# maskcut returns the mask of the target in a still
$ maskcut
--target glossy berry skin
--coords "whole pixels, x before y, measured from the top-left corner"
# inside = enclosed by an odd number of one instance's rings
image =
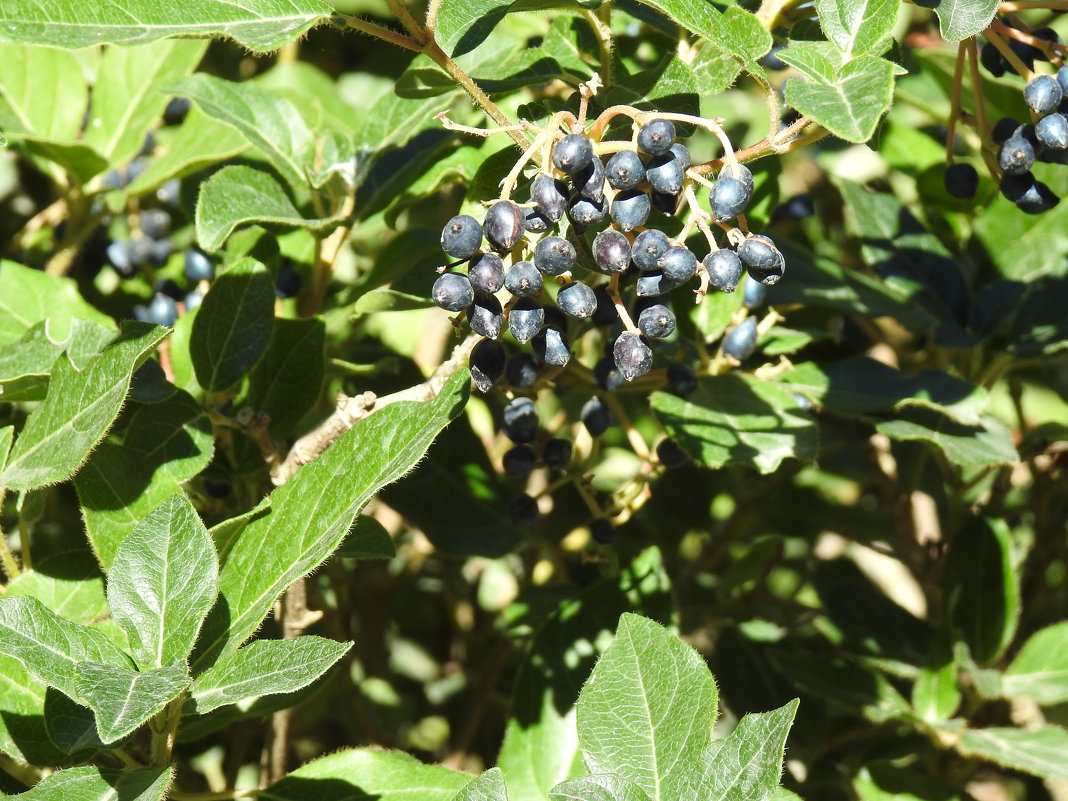
[[[449,312],[462,312],[469,308],[474,302],[474,291],[467,276],[457,273],[444,273],[436,279],[431,291],[431,297],[437,306]]]
[[[504,408],[502,418],[502,430],[511,441],[518,444],[532,442],[536,437],[539,425],[536,406],[531,399],[520,397],[509,402]]]
[[[682,191],[685,172],[680,163],[672,154],[657,157],[647,166],[646,177],[649,185],[653,192],[672,196],[677,195]]]
[[[522,493],[511,502],[508,507],[508,514],[512,523],[517,526],[531,526],[537,521],[539,514],[537,502],[533,497],[526,493]]]
[[[697,375],[691,366],[683,362],[672,362],[667,369],[667,387],[668,391],[681,397],[687,396],[697,389]]]
[[[651,203],[654,209],[667,216],[674,216],[679,207],[679,201],[680,195],[677,193],[672,194],[655,191],[651,193]]]
[[[131,264],[129,251],[128,242],[124,241],[113,241],[106,247],[106,253],[108,260],[117,272],[124,277],[128,277],[132,275],[134,271],[133,265]]]
[[[522,298],[533,297],[539,293],[543,284],[542,274],[531,261],[520,261],[513,264],[505,273],[504,285],[512,295]]]
[[[607,274],[620,274],[626,272],[630,265],[631,253],[630,243],[622,233],[611,229],[606,229],[595,237],[592,248],[595,263],[598,270]]]
[[[507,356],[504,348],[500,343],[493,340],[485,339],[477,343],[470,354],[469,365],[476,388],[481,392],[486,393],[504,375]]]
[[[995,78],[1003,76],[1008,69],[1008,65],[1001,53],[992,43],[986,42],[982,47],[980,51],[980,62],[989,73]]]
[[[752,196],[752,190],[741,181],[730,177],[725,178],[721,177],[715,184],[710,193],[709,199],[712,213],[716,221],[725,221],[736,217],[744,212]]]
[[[190,312],[201,305],[203,301],[204,294],[197,288],[188,293],[183,300],[184,309],[186,313]]]
[[[534,450],[528,445],[523,444],[514,447],[505,452],[502,458],[502,464],[505,474],[515,477],[521,477],[529,474],[535,468],[537,459]]]
[[[561,171],[570,175],[575,175],[585,168],[592,162],[594,155],[593,141],[581,134],[569,134],[556,143],[552,151],[552,161],[554,166]]]
[[[597,299],[594,290],[584,283],[580,282],[573,282],[562,288],[557,295],[556,302],[557,306],[564,314],[576,319],[586,319],[592,316],[597,306]]]
[[[746,188],[751,195],[754,190],[755,186],[753,174],[749,168],[743,164],[739,163],[725,165],[719,173],[718,180],[729,178],[740,181]]]
[[[534,208],[524,210],[523,225],[524,231],[532,233],[543,233],[551,227],[551,222]]]
[[[545,326],[532,341],[534,352],[542,361],[551,366],[562,367],[566,365],[570,359],[571,351],[565,334],[556,328]]]
[[[598,543],[604,545],[610,544],[616,539],[617,531],[614,525],[605,517],[593,519],[590,524],[590,530],[592,538]]]
[[[776,247],[770,238],[756,234],[750,234],[738,250],[739,257],[748,269],[750,276],[768,286],[774,285],[783,275],[785,268],[785,261],[783,255]]]
[[[692,164],[692,160],[688,148],[681,143],[676,142],[669,150],[679,164],[684,173]]]
[[[764,66],[768,69],[776,71],[781,71],[787,69],[788,65],[778,56],[779,52],[786,48],[786,44],[780,43],[774,45],[771,49],[761,60]]]
[[[648,373],[652,365],[652,352],[637,333],[625,331],[618,336],[613,345],[613,356],[617,367],[624,378],[628,382]]]
[[[657,339],[663,339],[669,336],[675,331],[676,321],[674,314],[664,304],[655,304],[642,310],[636,322],[638,329],[646,336]]]
[[[656,452],[657,460],[666,468],[672,468],[681,466],[685,464],[689,461],[688,457],[675,441],[669,438],[665,438],[658,443],[656,447]]]
[[[1024,99],[1028,106],[1037,114],[1046,114],[1055,110],[1061,102],[1063,95],[1063,91],[1057,77],[1050,75],[1039,75],[1031,80],[1024,88]]]
[[[651,201],[648,194],[640,190],[620,191],[611,202],[610,212],[613,220],[622,230],[629,231],[646,223],[651,209]]]
[[[162,239],[170,233],[171,227],[171,217],[167,212],[161,209],[148,209],[141,212],[139,216],[139,226],[143,234],[151,239],[158,240]]]
[[[638,131],[637,142],[639,149],[650,155],[655,156],[667,153],[675,142],[675,126],[670,120],[660,119],[654,119],[644,124]]]
[[[488,208],[482,227],[483,233],[493,249],[499,252],[506,252],[514,248],[523,232],[523,224],[524,214],[517,204],[506,200],[496,202]]]
[[[534,265],[542,274],[550,276],[558,276],[571,269],[576,259],[576,252],[574,246],[564,238],[557,236],[549,236],[541,239],[535,247],[533,259]]]
[[[537,361],[530,355],[523,352],[514,353],[508,360],[505,369],[505,376],[508,383],[513,387],[522,389],[530,387],[537,380],[538,368]]]
[[[504,284],[504,267],[503,262],[496,254],[487,253],[479,256],[470,262],[468,269],[468,278],[472,287],[477,291],[489,294],[498,292]]]
[[[998,164],[1006,174],[1018,175],[1028,171],[1034,163],[1035,157],[1035,152],[1031,143],[1021,135],[1017,133],[1003,143],[998,154]]]
[[[1035,133],[1039,142],[1046,147],[1053,150],[1063,150],[1068,149],[1068,119],[1064,114],[1054,113],[1047,116],[1038,121],[1035,126]]]
[[[210,259],[200,251],[194,248],[188,248],[184,254],[184,266],[183,271],[186,278],[191,281],[196,282],[204,280],[212,280],[214,273],[214,267]]]
[[[709,278],[710,285],[717,290],[730,293],[735,290],[744,273],[744,268],[739,256],[733,251],[726,248],[708,253],[701,262]]]
[[[756,349],[757,339],[757,329],[755,317],[747,317],[743,322],[729,332],[723,340],[722,349],[723,353],[739,362],[743,362],[751,356]]]
[[[455,259],[470,259],[481,249],[483,234],[482,227],[476,219],[468,215],[458,215],[451,218],[445,225],[442,231],[441,240],[442,249],[451,257]]]
[[[661,270],[656,272],[644,273],[640,275],[635,283],[635,292],[637,296],[642,298],[649,297],[654,297],[666,294],[677,287],[677,284],[669,280]]]
[[[979,178],[978,173],[973,165],[963,162],[958,162],[947,166],[944,175],[944,184],[948,194],[961,199],[969,199],[974,198],[977,191]]]
[[[1018,208],[1025,213],[1034,215],[1043,213],[1052,209],[1059,203],[1060,198],[1045,184],[1039,181],[1035,181],[1015,202]]]
[[[605,168],[607,180],[612,187],[621,191],[634,189],[645,180],[646,172],[645,166],[638,154],[630,150],[623,150],[612,155]]]
[[[544,309],[535,302],[528,299],[522,299],[510,309],[508,317],[509,331],[516,340],[521,343],[529,342],[543,327],[545,318]]]
[[[567,214],[569,219],[579,230],[583,230],[587,227],[604,219],[608,212],[608,202],[603,198],[598,202],[585,198],[579,197],[568,207]]]
[[[768,287],[762,283],[747,275],[743,284],[743,307],[750,309],[754,309],[763,305],[766,301],[768,291]]]
[[[563,216],[567,207],[567,185],[548,174],[540,173],[531,183],[530,198],[536,204],[536,210],[551,223],[556,224]]]
[[[1017,131],[1020,125],[1018,121],[1010,117],[1003,117],[994,126],[991,132],[991,138],[994,143],[998,145],[1002,144]]]
[[[283,299],[292,298],[299,294],[302,287],[303,280],[300,274],[289,260],[284,260],[280,266],[275,281],[275,293],[278,298]]]
[[[130,263],[133,267],[144,266],[153,260],[153,241],[147,237],[142,236],[130,240],[127,244]]]
[[[600,203],[604,198],[605,168],[600,158],[594,155],[588,166],[572,177],[572,183],[580,196]]]
[[[676,286],[683,284],[695,276],[697,263],[695,255],[687,248],[683,246],[672,246],[658,259],[658,265],[667,281]]]
[[[640,270],[648,272],[659,269],[658,262],[661,256],[671,247],[668,237],[661,231],[654,229],[647,229],[637,235],[631,249],[631,258]]]
[[[469,325],[474,332],[489,339],[496,339],[500,336],[503,325],[503,311],[500,303],[495,296],[480,293],[475,296],[474,302],[468,314]]]
[[[606,356],[601,359],[595,364],[592,372],[598,387],[605,392],[613,392],[623,384],[624,380],[618,369],[616,368],[614,360],[611,356]]]
[[[599,397],[593,395],[583,406],[580,412],[580,420],[592,437],[597,437],[604,433],[613,423],[613,418],[608,408]]]
[[[173,298],[161,292],[157,292],[153,297],[147,308],[147,320],[158,325],[170,327],[174,325],[179,316],[177,304]]]
[[[551,468],[562,469],[567,467],[571,460],[573,452],[573,445],[571,441],[563,438],[550,438],[544,444],[542,450],[542,459],[546,466]]]

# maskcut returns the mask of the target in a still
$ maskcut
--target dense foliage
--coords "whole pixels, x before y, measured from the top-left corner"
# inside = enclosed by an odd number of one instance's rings
[[[0,529],[0,795],[39,801],[277,800],[579,801],[1064,799],[1068,774],[1068,362],[1068,50],[1064,0],[762,0],[431,0],[426,8],[396,0],[187,0],[183,3],[4,0],[0,11]]]

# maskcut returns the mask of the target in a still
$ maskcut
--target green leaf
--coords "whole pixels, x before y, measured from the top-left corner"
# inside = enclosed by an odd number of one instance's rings
[[[131,182],[125,191],[129,196],[139,196],[155,189],[173,178],[180,178],[236,156],[249,148],[248,140],[232,126],[218,121],[194,106],[189,112],[173,139],[169,141],[160,155],[153,158],[148,167]]]
[[[960,705],[961,694],[956,675],[956,664],[948,653],[940,664],[922,667],[915,680],[912,693],[912,706],[925,721],[935,723],[949,720]]]
[[[734,730],[725,738],[712,742],[701,758],[701,763],[690,777],[695,797],[725,801],[745,801],[767,797],[778,785],[782,771],[785,742],[796,713],[799,701],[795,699],[779,709],[769,712],[744,715]]]
[[[367,515],[358,515],[352,527],[336,551],[336,555],[343,557],[359,559],[380,558],[390,559],[396,555],[396,548],[387,530],[375,519]]]
[[[897,0],[817,0],[816,9],[824,32],[829,40],[834,43],[844,56],[852,57],[870,53],[890,34],[894,26],[900,4]]]
[[[19,661],[9,656],[0,655],[0,751],[26,763],[40,765],[53,765],[62,763],[67,755],[50,739],[45,723],[45,709],[46,687],[27,672]]]
[[[872,56],[862,56],[837,67],[820,55],[799,45],[794,45],[779,53],[781,59],[802,71],[805,77],[787,82],[785,97],[787,103],[839,137],[848,141],[862,143],[868,141],[874,133],[879,119],[891,106],[896,66],[885,59]],[[810,69],[802,69],[806,64]]]
[[[599,655],[606,649],[621,613],[632,610],[670,625],[674,618],[670,581],[659,550],[653,546],[644,551],[616,577],[602,581],[575,598],[564,600],[537,634],[519,672],[513,692],[512,708],[498,762],[506,775],[511,801],[544,801],[549,790],[565,780],[582,773],[573,706]]]
[[[650,404],[672,437],[696,460],[712,468],[732,463],[751,464],[762,474],[774,472],[785,458],[812,459],[816,456],[817,432],[813,419],[798,410],[797,403],[785,389],[744,374],[725,374],[700,381],[696,392],[685,399],[663,392],[654,393]]]
[[[74,279],[56,277],[10,261],[0,260],[0,346],[17,341],[36,323],[48,320],[48,335],[53,341],[64,342],[71,337],[75,317],[111,328],[115,327],[114,321],[97,310],[82,298]]]
[[[713,342],[721,336],[729,325],[736,311],[742,307],[744,296],[742,290],[730,293],[714,292],[705,296],[700,303],[692,307],[690,316],[699,333],[703,336],[705,342]]]
[[[108,570],[122,539],[150,512],[170,496],[181,491],[178,482],[157,465],[148,464],[138,455],[123,445],[110,441],[103,441],[75,477],[74,482],[78,494],[88,539],[101,565]]]
[[[110,43],[131,45],[152,42],[168,36],[228,36],[253,51],[275,50],[303,33],[333,11],[329,5],[318,0],[259,0],[251,7],[221,0],[189,0],[176,7],[147,3],[119,6],[109,4],[81,3],[43,6],[34,0],[10,0],[4,8],[5,23],[0,29],[0,38],[70,49],[76,49]]]
[[[191,652],[199,629],[218,593],[218,564],[211,538],[192,505],[182,494],[176,494],[152,511],[120,544],[110,571],[107,591],[112,617],[127,635],[130,653],[139,667],[161,667],[184,661]]]
[[[1029,283],[1026,295],[1017,307],[1011,329],[1009,351],[1023,357],[1050,355],[1068,349],[1068,322],[1062,313],[1064,300],[1068,295],[1068,276],[1046,277]]]
[[[202,184],[195,211],[197,241],[205,251],[217,252],[238,226],[260,223],[323,232],[335,228],[341,218],[307,219],[300,213],[276,179],[265,171],[242,165],[228,165],[214,174]]]
[[[853,781],[853,787],[861,801],[975,801],[967,792],[919,771],[883,762],[877,762],[862,766]]]
[[[0,473],[6,465],[10,449],[14,436],[14,426],[8,426],[0,427]]]
[[[324,788],[329,787],[337,798],[370,799],[377,801],[451,801],[454,795],[471,781],[471,776],[434,765],[427,765],[402,752],[354,749],[337,753],[311,762],[290,773],[287,777],[259,793],[258,798],[268,801],[323,801]]]
[[[824,365],[808,362],[801,363],[781,376],[779,382],[785,387],[835,411],[848,414],[862,414],[888,411],[913,406],[936,410],[965,425],[979,425],[989,404],[989,397],[986,391],[940,370],[930,369],[911,375],[906,375],[883,363],[866,357],[853,357]]]
[[[252,369],[268,346],[274,320],[274,288],[270,273],[261,263],[250,257],[245,257],[234,263],[214,281],[198,310],[193,326],[190,351],[198,382],[208,391],[220,391],[232,385]]]
[[[0,353],[0,394],[7,402],[31,400],[42,400],[45,396],[52,368],[58,358],[65,350],[73,364],[81,370],[90,355],[94,355],[104,349],[115,337],[114,329],[74,317],[69,324],[70,334],[65,340],[55,341],[50,334],[52,326],[49,320],[39,321],[29,328],[19,340],[5,347]]]
[[[996,727],[964,731],[957,747],[965,755],[982,758],[999,765],[1048,779],[1068,779],[1068,730],[1055,726],[1047,726],[1039,729],[1027,731],[1021,729]]]
[[[1003,521],[991,518],[973,518],[951,539],[946,559],[943,592],[946,599],[948,621],[954,634],[968,645],[972,658],[982,664],[992,662],[1010,643],[1015,632],[1020,610],[1020,600],[1014,571],[1011,534]]]
[[[159,712],[189,685],[190,679],[185,665],[172,665],[140,672],[127,668],[90,661],[82,661],[76,667],[76,684],[80,697],[85,699],[95,713],[97,730],[100,739],[105,742],[114,742],[126,736]]]
[[[123,444],[130,454],[141,458],[145,464],[179,482],[190,479],[206,467],[211,458],[213,450],[213,429],[207,413],[185,390],[176,390],[169,398],[157,403],[142,404],[133,414],[123,434]]]
[[[1005,671],[1002,680],[1002,686],[1006,696],[1021,695],[1030,697],[1042,704],[1056,704],[1068,700],[1068,623],[1059,623],[1040,630],[1030,637]]]
[[[359,511],[381,487],[404,476],[422,456],[438,432],[460,412],[466,402],[470,379],[469,372],[463,368],[446,383],[437,397],[425,402],[397,402],[377,411],[344,434],[319,457],[299,470],[288,482],[272,492],[269,512],[246,523],[231,547],[220,575],[220,602],[208,620],[198,663],[205,667],[221,654],[237,647],[255,631],[280,594],[295,581],[317,567],[338,547]]]
[[[36,136],[42,139],[73,143],[81,126],[82,118],[88,103],[88,87],[75,55],[50,48],[29,45],[3,44],[0,48],[0,127],[17,143],[20,134]],[[5,25],[0,26],[0,38],[7,38],[11,27],[10,21],[17,12],[17,8],[5,3],[4,13]]]
[[[236,83],[198,72],[169,87],[168,91],[190,98],[209,115],[234,127],[267,156],[270,163],[294,189],[306,188],[308,183],[306,170],[312,166],[315,147],[314,135],[297,109],[290,100],[254,83]]]
[[[109,47],[103,52],[94,86],[91,110],[84,141],[112,163],[123,163],[135,156],[142,147],[146,131],[162,113],[169,98],[160,89],[193,72],[207,48],[207,41],[173,40],[138,47]]]
[[[251,374],[246,405],[270,417],[269,431],[275,439],[282,440],[296,428],[301,419],[316,403],[320,395],[325,372],[325,326],[321,318],[296,319],[275,319],[268,347]]]
[[[712,35],[711,40],[714,45],[739,61],[746,71],[766,84],[766,74],[764,68],[756,61],[771,49],[773,41],[770,33],[754,14],[739,6],[729,6],[721,15],[713,16]]]
[[[576,778],[563,782],[552,789],[548,796],[551,801],[649,801],[649,797],[643,789],[626,778],[613,774],[604,774]]]
[[[975,35],[983,31],[990,23],[1000,4],[999,0],[939,0],[931,5],[928,1],[922,4],[933,8],[938,17],[943,38],[949,41],[958,41]]]
[[[799,690],[826,700],[833,708],[849,710],[852,714],[860,714],[872,722],[881,723],[898,719],[910,712],[908,703],[885,676],[871,668],[861,666],[841,656],[827,656],[793,652],[784,654],[771,654],[771,660],[781,674],[796,686]]]
[[[586,767],[593,774],[614,773],[635,783],[647,793],[651,801],[667,801],[683,797],[692,771],[711,740],[712,729],[717,713],[717,691],[714,679],[699,654],[654,621],[632,614],[623,614],[615,636],[583,688],[577,704],[577,729]]]
[[[495,767],[485,771],[469,783],[452,797],[451,801],[509,801],[503,776],[500,768]]]
[[[898,419],[875,420],[876,429],[893,439],[926,441],[938,447],[950,461],[957,465],[978,467],[994,464],[1012,464],[1018,461],[1018,455],[1013,444],[1010,431],[1000,421],[985,415],[977,426],[966,426],[956,423],[933,411],[916,409],[901,413]]]
[[[316,636],[307,635],[288,640],[256,640],[228,656],[198,676],[192,687],[187,709],[196,714],[204,714],[225,705],[250,702],[260,696],[294,692],[315,681],[335,664],[351,648],[352,642],[339,643]]]
[[[75,677],[77,663],[89,660],[103,663],[116,670],[128,664],[127,658],[105,636],[95,629],[77,624],[55,614],[35,597],[0,598],[0,652],[19,660],[29,672],[45,684],[55,688],[76,700],[80,698]]]
[[[701,47],[691,66],[702,90],[702,94],[716,95],[731,87],[742,70],[738,61],[710,43],[704,43]]]
[[[34,569],[25,571],[8,584],[4,597],[15,597],[28,596],[36,598],[54,613],[75,623],[88,624],[102,616],[106,611],[106,601],[103,575],[89,553],[83,550],[64,553],[35,564]]]
[[[171,769],[167,767],[154,767],[123,771],[83,766],[54,772],[26,792],[11,796],[3,796],[18,801],[162,801],[171,780]]]
[[[0,485],[15,489],[28,489],[69,479],[84,462],[92,449],[106,433],[116,418],[128,391],[132,374],[166,336],[167,328],[135,322],[124,322],[119,337],[103,353],[80,372],[66,359],[57,360],[46,399],[40,407],[31,413],[13,449],[8,463],[0,478]]]

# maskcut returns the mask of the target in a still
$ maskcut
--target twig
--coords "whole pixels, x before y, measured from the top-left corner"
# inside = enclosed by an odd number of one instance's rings
[[[1034,76],[1033,71],[1027,67],[1011,48],[1001,35],[994,30],[992,26],[983,31],[985,37],[994,45],[1009,64],[1024,80],[1029,82]]]
[[[386,28],[353,16],[338,14],[331,17],[331,21],[336,24],[351,28],[360,32],[415,52],[422,52],[422,46],[412,38],[397,33]]]
[[[598,42],[600,68],[600,72],[603,77],[603,86],[609,86],[612,82],[612,62],[613,38],[610,23],[606,20],[601,19],[597,12],[583,8],[581,14],[590,26]],[[610,8],[610,2],[605,2],[598,11],[609,13],[605,10]]]
[[[405,5],[402,0],[387,0],[387,4],[392,12],[400,21],[411,37],[421,44],[424,44],[427,40],[427,33],[414,18]]]
[[[471,350],[481,337],[471,334],[454,349],[448,360],[441,364],[427,380],[417,385],[380,398],[369,391],[354,397],[339,396],[335,411],[314,430],[297,441],[276,470],[272,471],[272,480],[275,485],[284,484],[300,467],[314,459],[356,423],[388,405],[402,401],[427,401],[437,396],[448,379],[467,363]]]
[[[967,45],[962,41],[958,46],[953,78],[950,115],[947,126],[946,145],[947,162],[952,164],[953,160],[956,128],[960,113],[964,66],[967,52]]]

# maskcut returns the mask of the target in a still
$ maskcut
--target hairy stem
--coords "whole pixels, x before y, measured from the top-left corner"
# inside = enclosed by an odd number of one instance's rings
[[[610,2],[605,2],[598,11],[583,9],[581,14],[590,26],[598,42],[600,69],[600,75],[604,85],[609,86],[612,82],[613,37],[609,20],[610,12]]]
[[[420,43],[410,37],[399,34],[386,28],[353,16],[338,14],[331,17],[331,22],[337,25],[351,28],[365,34],[418,53],[422,51]]]

